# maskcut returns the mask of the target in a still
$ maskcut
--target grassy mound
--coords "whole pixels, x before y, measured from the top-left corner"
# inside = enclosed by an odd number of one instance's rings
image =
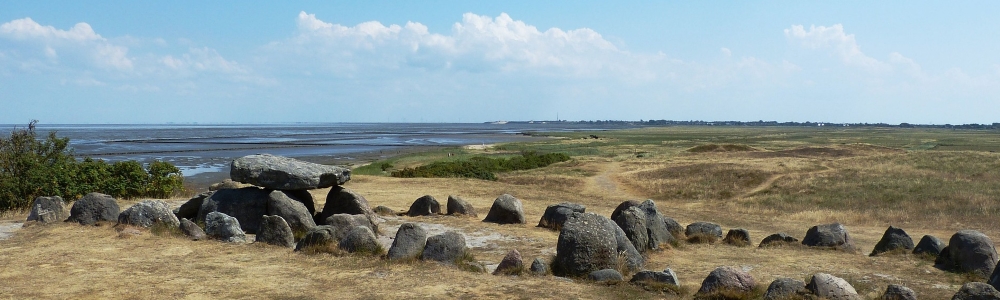
[[[426,177],[453,177],[474,178],[488,180],[497,180],[495,172],[502,172],[533,169],[547,166],[554,163],[566,161],[570,159],[568,155],[561,153],[555,153],[539,154],[535,152],[523,152],[520,157],[502,158],[493,158],[478,156],[467,160],[440,162],[435,162],[427,165],[395,171],[391,173],[391,177],[409,178]]]
[[[752,147],[746,145],[738,144],[706,144],[693,147],[686,151],[695,153],[714,152],[738,152],[759,151]]]

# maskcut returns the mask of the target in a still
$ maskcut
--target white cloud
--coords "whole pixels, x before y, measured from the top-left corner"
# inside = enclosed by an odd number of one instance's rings
[[[731,50],[725,47],[724,47],[720,49],[720,53],[721,52],[723,56],[727,57],[731,57],[732,53]]]
[[[0,38],[5,38],[11,41],[12,46],[17,48],[23,59],[31,60],[44,58],[55,63],[59,58],[56,53],[70,53],[70,57],[77,56],[98,67],[126,71],[132,69],[133,65],[132,59],[128,57],[128,48],[110,43],[108,40],[98,34],[86,23],[78,23],[68,30],[63,30],[50,26],[42,26],[30,18],[24,18],[11,21],[0,25]]]
[[[890,68],[886,64],[863,53],[853,34],[845,34],[842,24],[836,24],[829,27],[811,25],[808,31],[801,25],[794,25],[790,28],[784,30],[786,37],[796,40],[803,46],[812,49],[828,49],[833,51],[844,63],[874,71],[884,71]]]

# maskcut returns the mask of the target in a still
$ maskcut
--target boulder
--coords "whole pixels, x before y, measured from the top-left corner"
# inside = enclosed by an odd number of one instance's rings
[[[178,207],[173,210],[173,212],[178,219],[185,218],[190,220],[198,218],[198,214],[204,200],[214,194],[214,191],[207,192],[201,193],[191,198],[187,201]]]
[[[276,215],[266,215],[262,217],[260,227],[256,236],[255,242],[257,242],[284,247],[294,248],[295,244],[293,230],[283,217]]]
[[[754,278],[747,272],[735,267],[723,266],[725,267],[719,267],[712,271],[703,281],[697,294],[702,296],[723,293],[729,294],[733,293],[740,294],[748,294],[753,290],[756,285]]]
[[[295,247],[295,251],[304,251],[312,247],[323,248],[339,244],[339,242],[343,236],[338,237],[337,228],[329,225],[321,225],[312,228],[308,231],[305,234],[297,243]],[[346,231],[345,233],[342,235],[346,236]]]
[[[787,245],[796,244],[800,241],[796,238],[788,235],[784,233],[775,233],[764,238],[760,243],[758,247],[764,248],[763,247],[780,246]]]
[[[541,276],[549,274],[548,265],[545,261],[540,258],[535,258],[530,267],[529,266],[529,270],[532,274]]]
[[[648,251],[649,241],[649,234],[647,230],[646,221],[647,221],[645,212],[634,205],[625,210],[621,213],[617,215],[617,219],[612,219],[620,228],[637,251],[641,253]]]
[[[70,210],[70,215],[65,222],[76,222],[82,225],[92,225],[101,221],[116,222],[121,209],[114,198],[108,195],[94,192],[87,194],[80,199],[74,202]]]
[[[1000,268],[996,267],[995,267],[993,272],[987,280],[987,283],[996,288],[1000,291]],[[1000,262],[999,261],[997,266],[1000,266]]]
[[[493,273],[493,275],[518,275],[524,272],[524,266],[521,254],[515,249],[511,249],[505,256],[498,265],[496,270]]]
[[[656,250],[661,249],[663,245],[675,242],[675,237],[670,228],[670,222],[677,223],[672,219],[668,218],[660,214],[653,200],[647,199],[641,203],[636,207],[644,212],[646,216],[646,225],[648,233],[648,249]],[[679,224],[675,225],[679,228]]]
[[[663,220],[668,230],[675,239],[685,238],[685,227],[680,225],[677,221],[669,217],[663,216]]]
[[[411,205],[406,215],[412,217],[417,216],[423,216],[436,215],[441,213],[439,202],[431,195],[425,195],[415,200]]]
[[[821,273],[815,273],[806,287],[809,291],[815,295],[825,299],[836,300],[861,299],[854,288],[848,282],[841,278],[833,276],[829,274]]]
[[[425,247],[422,254],[422,259],[452,264],[457,262],[466,254],[467,248],[464,236],[454,231],[449,231],[438,235],[432,236],[427,239]]]
[[[180,231],[190,238],[195,241],[205,239],[206,235],[203,229],[193,222],[185,218],[179,219],[179,227]]]
[[[587,277],[590,280],[598,282],[615,281],[623,281],[624,279],[623,275],[619,271],[612,269],[600,269],[602,270],[597,270],[589,273]]]
[[[376,215],[383,216],[395,216],[396,212],[390,208],[381,205],[374,208],[373,211]]]
[[[942,251],[946,246],[945,243],[936,237],[929,235],[924,235],[921,239],[916,245],[913,249],[912,253],[916,255],[919,254],[924,254],[929,255],[935,258],[939,256]]]
[[[168,204],[160,200],[146,200],[136,204],[121,212],[118,217],[118,223],[131,225],[140,227],[149,228],[157,224],[170,227],[178,227],[180,224],[179,220],[170,209]]]
[[[560,232],[557,244],[557,252],[553,266],[553,273],[558,276],[582,276],[596,270],[613,268],[619,265],[619,253],[622,257],[621,265],[631,270],[639,270],[645,261],[627,238],[622,230],[610,220],[602,216],[591,213],[575,213],[564,225]]]
[[[316,164],[285,157],[266,154],[256,154],[235,159],[231,165],[230,177],[235,181],[271,189],[282,190],[303,190],[325,188],[342,184],[350,180],[350,170],[345,168]]]
[[[245,243],[247,242],[245,233],[241,229],[239,221],[235,217],[229,216],[223,213],[213,211],[213,212],[207,214],[205,221],[206,226],[205,231],[208,237],[226,242],[237,243]]]
[[[394,240],[388,252],[387,257],[390,260],[408,260],[420,258],[422,252],[426,245],[427,235],[425,230],[416,224],[412,223],[403,223],[398,229]]]
[[[379,243],[373,231],[368,226],[356,226],[350,230],[346,236],[340,241],[339,245],[340,249],[344,250],[350,253],[362,253],[374,256],[382,255],[382,247]]]
[[[463,199],[457,196],[449,195],[446,210],[448,215],[462,215],[472,217],[479,217],[474,207],[469,203]]]
[[[224,189],[237,189],[247,187],[251,185],[236,182],[231,179],[226,179],[220,182],[212,184],[208,187],[209,191],[214,191]]]
[[[504,194],[495,199],[495,200],[483,222],[487,222],[501,224],[522,224],[526,223],[521,202],[520,200],[508,194]]]
[[[269,193],[266,205],[266,215],[280,216],[287,224],[291,228],[292,232],[297,232],[304,233],[316,225],[312,215],[304,203],[295,200],[289,195],[287,191],[280,191],[276,190]]]
[[[875,256],[882,253],[901,250],[912,250],[914,246],[913,242],[909,235],[902,229],[890,226],[884,233],[881,239],[875,246],[870,256]]]
[[[818,225],[810,228],[803,239],[801,244],[812,247],[828,247],[849,252],[854,252],[855,248],[846,228],[846,227],[839,223],[833,223],[831,224]]]
[[[583,205],[567,202],[551,205],[546,208],[536,227],[541,227],[556,230],[560,230],[568,218],[574,213],[584,213],[587,208]]]
[[[948,246],[944,248],[938,257],[935,262],[935,267],[945,270],[963,273],[974,273],[980,276],[985,277],[990,276],[998,262],[998,256],[992,240],[984,234],[978,231],[972,230],[963,230],[954,234],[949,241]]]
[[[980,282],[970,282],[964,284],[956,294],[952,298],[952,300],[1000,300],[1000,292],[992,286],[988,284]]]
[[[378,232],[378,228],[367,216],[363,215],[336,214],[326,219],[325,223],[334,228],[333,233],[333,238],[338,242],[346,236],[350,230],[358,226],[366,226],[374,232]]]
[[[336,214],[350,214],[354,215],[361,214],[374,218],[374,213],[371,209],[366,199],[362,196],[349,189],[339,186],[333,186],[329,192],[326,199],[323,210],[318,216],[316,223],[321,225],[329,217]]]
[[[311,193],[307,190],[282,190],[285,194],[293,200],[297,201],[301,203],[305,206],[308,211],[310,215],[314,215],[316,210],[315,205],[314,199]]]
[[[626,210],[629,208],[638,206],[642,203],[636,200],[626,200],[628,201],[624,201],[617,206],[613,211],[610,217],[613,220],[618,218],[620,214],[621,214]]]
[[[685,234],[689,242],[706,242],[713,243],[722,237],[722,228],[718,224],[707,222],[696,222],[688,225],[685,230]]]
[[[239,222],[243,231],[247,233],[255,233],[260,225],[261,216],[268,214],[267,207],[271,191],[254,187],[248,187],[237,189],[226,189],[218,190],[210,196],[204,199],[197,216],[196,222],[203,222],[209,213],[214,212],[219,212],[236,218]]]
[[[764,295],[763,299],[768,300],[773,300],[794,299],[795,296],[806,292],[805,283],[799,280],[788,278],[777,278],[768,287]]]
[[[47,223],[60,222],[64,220],[68,217],[65,207],[65,202],[60,196],[53,196],[51,197],[36,197],[33,202],[29,214],[26,219],[26,221],[36,221],[40,223]]]
[[[723,240],[727,244],[733,245],[741,247],[751,245],[751,241],[750,236],[748,230],[740,228],[735,229],[730,229]]]
[[[661,272],[646,270],[638,272],[630,279],[630,282],[635,283],[654,282],[652,283],[668,284],[678,286],[680,286],[680,283],[674,271],[668,268]]]
[[[901,285],[895,284],[889,284],[885,291],[880,299],[883,300],[917,300],[916,293],[911,289],[907,287]]]

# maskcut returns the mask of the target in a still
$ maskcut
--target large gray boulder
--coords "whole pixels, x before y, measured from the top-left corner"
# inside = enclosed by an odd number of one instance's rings
[[[372,230],[366,226],[356,226],[350,230],[344,238],[339,242],[339,248],[350,253],[362,253],[374,256],[381,255],[383,250]]]
[[[670,228],[672,221],[677,227],[681,226],[673,220],[662,215],[658,210],[653,200],[647,199],[641,203],[636,207],[644,212],[646,216],[646,225],[648,233],[648,248],[654,250],[661,249],[665,244],[669,244],[675,241],[675,237]]]
[[[717,268],[710,273],[703,281],[700,288],[696,294],[704,296],[720,293],[735,294],[748,294],[756,287],[756,281],[750,274],[743,270],[735,267],[724,266]]]
[[[810,228],[803,239],[801,244],[812,247],[827,247],[848,252],[853,252],[856,250],[845,226],[839,223],[834,223],[830,224],[818,225]]]
[[[282,190],[285,194],[293,200],[297,201],[301,203],[305,206],[311,216],[315,214],[315,206],[314,199],[311,193],[307,190]]]
[[[272,245],[291,248],[295,247],[295,243],[294,239],[293,230],[286,221],[285,219],[277,215],[264,215],[262,218],[260,227],[256,236],[255,242],[259,242]]]
[[[338,229],[333,226],[327,225],[322,225],[311,228],[298,242],[295,247],[295,251],[304,251],[314,247],[322,249],[335,245],[338,245],[342,237],[346,235],[346,230],[341,237],[337,236],[337,231]]]
[[[815,295],[824,299],[837,300],[850,300],[861,299],[854,288],[848,282],[841,278],[824,273],[816,273],[805,287]]]
[[[593,271],[615,267],[619,265],[619,252],[622,256],[621,264],[628,269],[637,270],[642,267],[644,260],[625,235],[623,231],[612,221],[602,216],[591,213],[575,213],[564,225],[560,233],[557,244],[557,252],[553,265],[553,273],[558,276],[584,276]]]
[[[763,298],[766,300],[773,300],[796,299],[795,296],[806,292],[806,284],[802,281],[790,278],[777,278],[768,287]]]
[[[477,212],[473,205],[469,203],[463,199],[457,196],[449,195],[446,209],[447,215],[462,215],[472,217],[478,217]]]
[[[988,284],[980,282],[970,282],[963,285],[957,293],[952,298],[952,300],[1000,300],[1000,291]]]
[[[466,241],[463,235],[453,231],[450,231],[433,236],[427,239],[425,247],[422,254],[422,259],[427,260],[441,262],[450,264],[454,264],[465,255],[467,250]]]
[[[623,212],[617,215],[617,219],[612,220],[618,225],[635,248],[635,249],[641,253],[646,252],[649,247],[649,233],[647,229],[646,221],[647,221],[645,212],[637,207],[630,207]]]
[[[230,176],[234,181],[251,184],[269,189],[286,190],[303,190],[325,188],[343,184],[350,180],[350,169],[306,162],[290,158],[265,154],[256,154],[235,159],[231,165]]]
[[[524,264],[520,252],[515,249],[511,249],[505,256],[498,265],[496,269],[494,270],[493,275],[519,275],[525,271]]]
[[[509,194],[504,194],[495,199],[491,208],[483,222],[487,222],[501,224],[522,224],[526,223],[521,202],[520,200]]]
[[[672,269],[668,268],[661,272],[646,270],[638,272],[630,279],[630,282],[635,283],[653,283],[668,284],[676,286],[680,286],[680,283],[675,273]]]
[[[935,262],[935,267],[945,270],[963,273],[973,273],[983,277],[991,276],[998,261],[998,257],[997,252],[991,239],[983,233],[973,230],[963,230],[954,234],[949,241],[949,244],[942,251]]]
[[[118,217],[118,223],[148,228],[158,224],[169,227],[177,227],[181,224],[179,220],[172,212],[168,204],[160,200],[146,200],[136,204],[121,212]]]
[[[70,210],[70,215],[65,222],[76,222],[82,225],[92,225],[100,221],[116,222],[121,209],[114,198],[108,195],[94,192],[87,194],[80,199],[74,202]]]
[[[361,226],[369,227],[373,232],[378,232],[378,228],[367,215],[336,214],[326,219],[325,223],[335,228],[334,232],[334,236],[338,241],[347,235],[347,233],[355,227]]]
[[[375,215],[365,198],[351,190],[340,186],[333,186],[328,194],[323,209],[316,219],[316,223],[323,225],[326,219],[331,216],[337,214],[351,214],[353,215],[362,214],[374,219]]]
[[[183,217],[180,221],[179,229],[183,233],[190,238],[195,241],[205,239],[207,235],[206,234],[203,229],[193,222]]]
[[[412,217],[417,216],[423,216],[436,215],[441,213],[440,204],[433,196],[429,195],[425,195],[415,200],[411,205],[406,215]]]
[[[28,216],[25,221],[36,221],[40,223],[47,223],[60,222],[64,220],[68,217],[65,207],[65,202],[60,196],[54,196],[50,197],[38,197],[34,199]]]
[[[245,233],[241,229],[239,221],[234,217],[218,212],[212,212],[206,215],[205,222],[206,226],[205,231],[208,237],[226,242],[237,243],[246,243],[247,241]]]
[[[618,218],[620,214],[621,214],[626,210],[629,208],[638,206],[642,203],[636,200],[626,200],[621,203],[615,208],[610,216],[610,219],[614,220]]]
[[[919,254],[924,254],[929,255],[935,258],[939,256],[942,251],[946,246],[946,244],[938,238],[934,236],[928,235],[924,235],[913,249],[912,253],[916,255]]]
[[[901,285],[895,284],[889,284],[887,287],[880,300],[917,300],[916,293],[911,289],[907,287]]]
[[[403,223],[398,229],[394,240],[387,254],[388,260],[406,260],[419,259],[426,245],[427,235],[426,231],[418,225],[413,223]]]
[[[721,226],[717,224],[709,222],[696,222],[688,225],[685,230],[685,234],[691,242],[693,237],[699,238],[694,241],[704,242],[713,242],[722,239],[723,235]]]
[[[914,249],[914,245],[912,240],[908,234],[903,229],[890,226],[884,233],[881,239],[875,246],[870,256],[875,256],[887,252],[899,250],[906,250],[908,251]]]
[[[567,219],[571,217],[573,213],[584,213],[586,209],[585,205],[567,202],[551,205],[546,208],[536,227],[541,227],[556,230],[560,230]]]
[[[598,282],[617,281],[623,281],[624,279],[623,275],[618,271],[614,269],[603,269],[601,270],[597,270],[589,273],[587,277],[590,280]]]
[[[198,213],[195,222],[204,222],[208,214],[214,212],[219,212],[238,219],[242,230],[247,233],[255,233],[260,225],[261,216],[268,214],[267,207],[271,191],[255,187],[247,187],[238,189],[224,189],[215,191],[212,195],[204,199]]]
[[[284,191],[279,191],[275,190],[270,192],[266,205],[266,215],[280,216],[287,224],[293,232],[299,232],[304,233],[316,225],[313,218],[305,204],[292,198]]]
[[[214,194],[214,191],[207,192],[201,193],[191,198],[187,201],[177,208],[172,211],[178,219],[196,219],[201,206],[204,200]]]

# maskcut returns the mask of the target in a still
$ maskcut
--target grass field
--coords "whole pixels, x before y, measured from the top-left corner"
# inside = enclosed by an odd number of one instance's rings
[[[483,217],[496,196],[508,192],[522,200],[528,224],[502,226],[462,217],[398,217],[390,222],[422,222],[460,230],[468,236],[492,237],[472,247],[477,260],[495,265],[511,247],[519,250],[528,264],[534,257],[551,258],[559,233],[534,227],[547,205],[568,201],[587,205],[587,211],[607,216],[624,200],[654,199],[661,212],[684,225],[697,221],[712,221],[725,228],[748,228],[754,244],[770,233],[784,232],[801,239],[808,227],[829,222],[844,222],[861,253],[854,254],[797,247],[772,248],[736,247],[723,244],[688,244],[648,255],[647,270],[673,269],[682,281],[682,296],[649,292],[627,284],[594,284],[584,280],[526,276],[492,276],[429,263],[393,263],[354,256],[304,255],[284,249],[254,245],[231,245],[210,241],[191,242],[181,238],[148,233],[123,239],[110,226],[84,227],[67,224],[28,227],[0,244],[0,298],[254,298],[289,299],[506,298],[522,299],[689,298],[711,270],[721,265],[747,267],[760,285],[766,285],[779,276],[805,280],[818,271],[846,278],[867,299],[877,298],[889,283],[903,284],[917,291],[920,299],[948,299],[971,277],[935,270],[932,262],[907,254],[867,257],[887,226],[903,227],[915,241],[927,233],[946,240],[958,229],[976,229],[995,239],[1000,235],[1000,132],[905,129],[828,128],[664,127],[620,131],[560,133],[545,142],[505,144],[486,149],[452,148],[399,157],[356,169],[347,187],[365,196],[370,203],[404,211],[416,198],[428,194],[442,200],[457,194],[472,203]],[[543,168],[499,174],[498,181],[451,178],[391,178],[377,166],[387,162],[394,168],[412,167],[434,161],[465,159],[476,155],[511,156],[523,151],[564,152],[574,159]],[[23,220],[23,215],[7,213],[0,222]],[[314,190],[320,209],[327,190]]]

